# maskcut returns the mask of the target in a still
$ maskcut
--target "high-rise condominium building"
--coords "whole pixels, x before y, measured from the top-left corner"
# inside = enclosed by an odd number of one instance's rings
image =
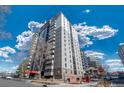
[[[120,58],[123,64],[124,64],[124,44],[122,44],[119,46],[118,53]]]
[[[43,25],[40,30],[35,33],[33,37],[31,50],[30,51],[30,56],[29,58],[31,62],[31,70],[40,71],[40,76],[46,77],[47,78],[51,77],[57,79],[66,79],[71,75],[73,75],[77,77],[81,77],[83,74],[83,70],[81,58],[79,44],[77,33],[76,31],[68,20],[63,14],[64,13],[59,13],[54,17]]]

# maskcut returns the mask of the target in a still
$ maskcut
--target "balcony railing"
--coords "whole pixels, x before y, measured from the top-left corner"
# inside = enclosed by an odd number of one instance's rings
[[[50,38],[48,41],[48,43],[55,42],[55,38]]]
[[[46,60],[46,65],[49,64],[53,64],[54,62],[54,60],[48,60],[47,62]]]
[[[55,30],[51,30],[49,33],[49,35],[52,35],[56,33],[56,31]]]
[[[49,36],[49,40],[53,38],[55,38],[55,34]]]
[[[53,65],[52,65],[47,66],[46,64],[45,69],[45,70],[49,69],[53,69]]]
[[[52,76],[53,74],[52,70],[51,72],[46,72],[45,71],[44,76]]]
[[[47,61],[49,59],[54,59],[54,55],[51,55],[46,57]]]

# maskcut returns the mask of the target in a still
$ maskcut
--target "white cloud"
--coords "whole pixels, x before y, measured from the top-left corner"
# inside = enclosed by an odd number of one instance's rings
[[[6,16],[11,13],[11,7],[6,5],[0,5],[0,40],[3,39],[8,39],[12,38],[12,34],[9,32],[4,31],[4,27],[6,23]]]
[[[90,13],[90,9],[85,9],[87,10],[83,10],[83,13]]]
[[[12,54],[16,53],[15,49],[12,48],[8,46],[0,48],[1,51],[8,52]]]
[[[2,51],[0,51],[0,57],[4,57],[5,58],[10,57],[7,55],[9,54]]]
[[[17,65],[15,66],[14,67],[13,65],[12,70],[16,70],[19,66]]]
[[[93,44],[93,40],[96,40],[94,39],[98,40],[97,39],[100,40],[109,38],[114,36],[118,31],[117,29],[114,29],[108,25],[105,25],[101,28],[96,27],[98,26],[91,26],[83,25],[83,23],[78,23],[80,24],[75,24],[73,25],[76,30],[77,30],[79,36],[80,42],[81,40],[86,42],[82,43],[84,42],[81,43],[85,45],[89,45]],[[91,38],[92,36],[92,40]],[[89,42],[91,43],[88,43]]]
[[[118,51],[116,51],[115,54],[118,54]]]
[[[17,44],[15,46],[19,51],[20,49],[20,51],[16,53],[15,61],[16,60],[22,62],[27,56],[28,54],[27,49],[29,52],[30,46],[31,48],[32,39],[34,32],[40,30],[40,29],[43,25],[45,23],[39,23],[34,21],[30,21],[28,24],[28,26],[29,30],[27,31],[22,32],[21,34],[17,36],[17,41],[16,39]]]
[[[87,23],[88,22],[84,22],[80,23],[80,25],[86,25]]]
[[[121,60],[117,59],[110,59],[105,61],[105,62],[111,63],[115,62],[119,62],[120,64]]]
[[[0,57],[4,57],[5,58],[9,57],[9,54],[13,54],[16,53],[15,49],[12,48],[8,46],[0,48]]]
[[[32,35],[33,37],[34,32],[39,30],[43,25],[45,23],[39,23],[34,21],[30,21],[28,24],[28,26],[29,30],[27,31],[22,32],[21,34],[17,36],[17,41],[16,39],[17,45],[15,45],[16,48],[20,50],[29,50],[29,49],[31,45]]]
[[[0,67],[0,72],[4,72],[11,73],[15,72],[18,67],[18,65],[14,65],[16,66],[8,67]]]
[[[124,43],[120,43],[119,45],[122,46],[120,45],[124,45]]]
[[[28,28],[32,31],[34,32],[35,31],[41,28],[44,24],[45,23],[34,22],[36,21],[30,21],[28,24]]]
[[[86,56],[89,57],[95,58],[98,59],[102,59],[100,60],[104,59],[105,54],[100,52],[90,50],[86,50],[88,51],[85,51]]]
[[[108,70],[109,71],[111,72],[122,71],[124,70],[124,68],[123,64],[122,64],[120,59],[109,59],[105,61],[104,65],[109,67]]]
[[[7,62],[12,62],[12,60],[10,59],[3,59],[0,61]]]
[[[93,44],[93,43],[90,39],[89,37],[83,36],[82,37],[79,33],[78,37],[79,35],[79,43],[80,47],[88,46]]]
[[[17,37],[17,41],[16,39],[17,45],[15,45],[16,48],[20,50],[28,50],[30,48],[32,36],[33,36],[33,32],[29,31],[25,31],[23,32],[19,35]]]
[[[121,60],[117,59],[109,59],[105,61],[105,65],[106,64],[110,67],[122,66]]]
[[[15,64],[15,62],[10,58],[5,58],[0,60],[2,61],[0,62],[6,62],[11,64]]]

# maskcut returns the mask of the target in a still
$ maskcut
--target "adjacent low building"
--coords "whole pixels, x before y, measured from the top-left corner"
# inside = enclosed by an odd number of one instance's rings
[[[88,66],[87,73],[92,77],[93,77],[97,78],[99,75],[99,68],[102,67],[99,61],[99,60],[96,59],[91,57],[87,57]]]

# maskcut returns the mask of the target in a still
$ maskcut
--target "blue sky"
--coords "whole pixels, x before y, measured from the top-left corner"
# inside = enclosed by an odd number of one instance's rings
[[[110,64],[108,65],[114,69],[111,70],[117,70],[121,67],[123,70],[123,67],[118,56],[117,51],[119,44],[124,42],[124,24],[123,26],[124,18],[124,6],[84,6],[86,5],[80,6],[53,6],[49,5],[51,6],[11,6],[4,8],[2,7],[4,6],[0,6],[1,11],[0,12],[0,25],[3,27],[0,27],[0,32],[4,33],[4,34],[5,37],[1,37],[4,39],[0,39],[0,50],[4,51],[8,51],[9,49],[5,47],[7,46],[11,48],[12,48],[10,52],[6,52],[9,57],[3,57],[3,55],[0,55],[0,69],[3,70],[7,70],[9,69],[13,70],[21,63],[16,56],[21,54],[22,56],[26,55],[27,51],[28,50],[23,50],[18,47],[15,46],[19,44],[16,42],[17,38],[18,35],[22,35],[22,33],[28,31],[32,31],[32,28],[37,25],[41,25],[46,21],[47,21],[58,13],[63,12],[64,14],[75,27],[77,31],[78,29],[79,31],[79,35],[80,37],[84,36],[88,38],[90,38],[90,42],[93,42],[85,45],[80,49],[86,51],[86,53],[94,53],[92,54],[101,59],[99,60],[104,64]],[[86,30],[93,27],[94,26],[97,28],[92,28],[96,31],[94,36],[94,32],[87,34],[87,32],[82,34],[82,31],[84,31],[84,27],[87,27]],[[102,38],[98,37],[99,33],[102,30],[104,34],[109,36],[105,38]],[[104,30],[104,25],[109,30],[105,31]],[[7,38],[7,35],[11,36],[9,37],[11,38]],[[90,57],[92,55],[86,54]],[[9,61],[5,60],[9,59]],[[13,48],[15,51],[12,50]],[[7,34],[5,34],[5,33],[9,33]],[[32,35],[31,32],[30,35]]]

